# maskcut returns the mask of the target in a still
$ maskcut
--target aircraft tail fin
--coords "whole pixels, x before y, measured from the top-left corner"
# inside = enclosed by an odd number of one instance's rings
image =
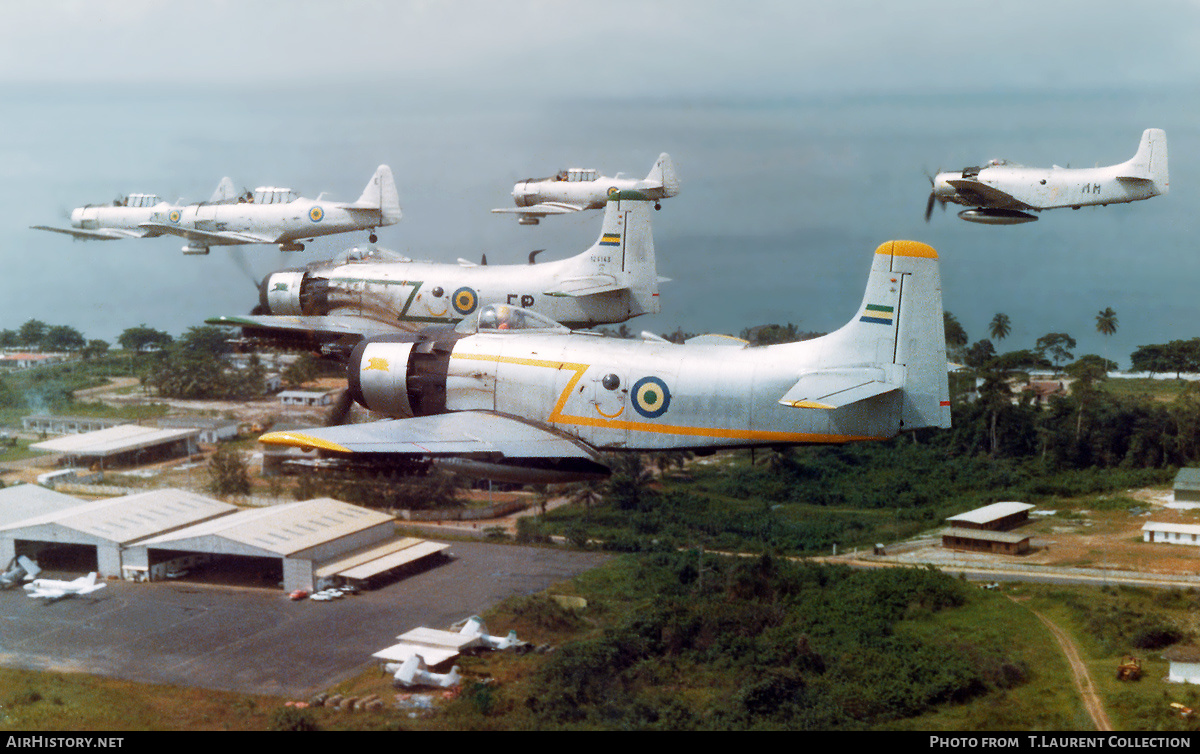
[[[210,198],[209,202],[214,203],[229,202],[237,198],[237,192],[230,177],[224,177],[220,182]]]
[[[669,155],[664,152],[659,157],[645,179],[646,186],[662,187],[664,197],[672,197],[678,194],[680,186],[680,182],[673,162]]]
[[[877,247],[862,304],[852,320],[837,331],[809,343],[818,344],[822,356],[819,367],[805,374],[782,402],[799,407],[832,408],[895,390],[902,394],[900,430],[909,430],[924,427],[950,428],[949,390],[938,252],[923,243],[908,241],[889,241]],[[820,395],[822,386],[831,393],[828,397]]]
[[[639,190],[613,191],[608,197],[600,237],[594,245],[577,258],[584,261],[579,270],[580,278],[563,280],[564,295],[582,295],[629,289],[631,316],[659,312],[657,267],[650,219],[653,201]]]
[[[1162,195],[1168,192],[1169,181],[1166,134],[1162,129],[1150,128],[1143,132],[1138,150],[1134,157],[1122,165],[1117,177],[1124,179],[1151,181]]]
[[[397,188],[389,165],[380,165],[368,182],[361,195],[351,207],[378,209],[381,215],[381,225],[391,225],[396,223],[403,217],[399,201]]]

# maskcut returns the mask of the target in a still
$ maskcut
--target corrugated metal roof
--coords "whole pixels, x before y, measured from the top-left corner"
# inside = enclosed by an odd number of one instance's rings
[[[144,545],[164,545],[177,540],[211,536],[239,543],[281,556],[285,556],[394,520],[391,515],[355,506],[328,498],[323,498],[245,511],[149,540]]]
[[[1181,468],[1177,473],[1173,485],[1175,489],[1200,489],[1200,468]]]
[[[1030,534],[1024,534],[987,530],[958,528],[952,527],[942,530],[941,536],[952,536],[964,539],[970,539],[1015,544],[1030,538]]]
[[[389,555],[337,573],[344,578],[361,580],[415,561],[430,555],[449,549],[450,545],[433,542],[423,542],[400,550]]]
[[[62,453],[70,455],[105,456],[193,437],[198,437],[199,429],[179,429],[169,430],[133,425],[120,425],[103,430],[67,436],[29,445],[32,449]]]
[[[121,544],[125,544],[237,511],[236,506],[182,490],[168,488],[109,499],[82,503],[70,508],[45,513],[0,527],[5,531],[47,524],[53,524]]]
[[[0,528],[33,517],[62,511],[85,503],[80,499],[33,484],[21,484],[0,489]]]
[[[1034,505],[1017,502],[998,502],[990,505],[947,518],[946,521],[964,521],[982,524],[1017,513],[1033,510]]]

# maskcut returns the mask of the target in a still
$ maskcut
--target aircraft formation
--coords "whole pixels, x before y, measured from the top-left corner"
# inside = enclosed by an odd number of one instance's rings
[[[110,240],[170,236],[185,238],[184,254],[208,254],[211,246],[232,246],[252,244],[277,244],[280,251],[304,251],[304,242],[320,236],[367,230],[371,244],[377,241],[375,229],[397,223],[402,217],[396,186],[390,168],[380,164],[355,203],[327,201],[322,193],[316,200],[302,197],[290,189],[266,186],[238,195],[230,179],[225,177],[208,202],[170,204],[151,194],[130,194],[107,205],[87,205],[71,211],[71,228],[30,226],[36,229],[68,234],[79,240]]]
[[[558,261],[512,265],[419,262],[379,248],[353,249],[333,259],[278,271],[261,280],[258,304],[250,314],[211,318],[207,323],[238,328],[248,341],[308,349],[346,360],[349,399],[385,419],[348,425],[349,403],[341,404],[326,427],[264,434],[260,443],[319,451],[318,466],[389,473],[422,473],[435,464],[479,477],[522,483],[573,481],[608,475],[602,453],[621,451],[694,451],[884,440],[918,428],[951,426],[938,253],[916,241],[887,241],[875,250],[862,301],[850,321],[833,333],[808,341],[759,347],[729,336],[705,335],[677,344],[649,333],[631,341],[577,330],[660,311],[651,217],[663,199],[678,195],[680,182],[672,160],[663,152],[645,179],[605,178],[593,170],[569,169],[552,178],[523,180],[512,190],[516,208],[494,209],[528,225],[550,215],[605,208],[598,241],[581,253]],[[189,240],[184,252],[206,253],[210,244],[279,243],[281,249],[303,248],[298,239],[318,234],[278,231],[298,208],[311,224],[336,232],[393,224],[401,215],[395,184],[387,166],[380,166],[357,201],[349,205],[297,198],[287,190],[261,189],[252,202],[234,196],[227,178],[208,203],[180,206],[139,199],[150,218],[85,228],[68,233],[179,235]],[[1118,165],[1095,169],[1027,168],[1002,161],[932,177],[926,221],[937,202],[967,205],[960,217],[978,223],[1011,224],[1036,220],[1029,210],[1135,201],[1168,191],[1166,136],[1160,129],[1146,129],[1135,157]],[[271,233],[245,219],[259,209],[274,209]]]

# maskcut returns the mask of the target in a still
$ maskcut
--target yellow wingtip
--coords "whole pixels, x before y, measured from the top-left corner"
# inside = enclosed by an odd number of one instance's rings
[[[930,246],[921,242],[901,240],[893,240],[881,244],[876,250],[876,254],[911,257],[938,259],[938,253]]]
[[[280,431],[267,433],[259,437],[258,442],[269,445],[278,445],[292,447],[298,447],[305,450],[317,449],[343,453],[352,453],[349,449],[341,445],[300,432],[288,431]]]

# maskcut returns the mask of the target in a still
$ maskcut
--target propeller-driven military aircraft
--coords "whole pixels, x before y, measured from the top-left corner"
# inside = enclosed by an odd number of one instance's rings
[[[416,334],[364,340],[355,347],[348,362],[349,392],[357,403],[391,420],[268,433],[259,442],[321,451],[317,464],[387,473],[419,473],[436,463],[479,477],[520,483],[557,482],[603,477],[609,472],[599,452],[689,450],[708,452],[723,448],[843,443],[890,438],[907,429],[951,426],[938,257],[931,247],[911,241],[891,241],[876,249],[863,301],[849,324],[826,336],[802,342],[756,347],[728,336],[701,336],[678,345],[654,336],[635,341],[575,332],[532,312],[503,304],[489,305],[454,328],[432,328]],[[627,194],[618,193],[609,202],[624,204]]]
[[[105,583],[101,582],[97,583],[98,575],[95,571],[86,576],[70,581],[47,579],[35,579],[31,582],[24,585],[28,597],[46,599],[51,602],[68,597],[86,595],[106,587]]]
[[[577,328],[622,322],[638,315],[659,312],[658,278],[650,218],[650,200],[638,193],[637,198],[608,202],[599,240],[581,254],[566,259],[534,264],[535,251],[527,264],[502,265],[418,262],[379,249],[353,250],[335,259],[268,275],[260,286],[259,314],[208,319],[207,324],[242,327],[246,339],[313,348],[340,342],[346,349],[362,337],[414,331],[433,324],[455,324],[492,302],[516,305]]]
[[[281,251],[303,251],[302,241],[325,235],[369,229],[372,244],[377,240],[374,229],[397,223],[402,217],[396,186],[389,166],[381,165],[368,182],[360,197],[353,203],[327,201],[322,193],[316,200],[301,197],[288,188],[260,187],[242,201],[210,203],[157,209],[147,221],[140,223],[139,228],[157,235],[168,234],[186,238],[187,244],[182,249],[185,254],[207,254],[211,246],[255,244],[278,244]]]
[[[540,219],[549,215],[565,214],[604,207],[607,196],[616,191],[635,190],[656,201],[655,208],[659,208],[658,200],[675,196],[678,192],[680,184],[673,162],[667,153],[662,153],[644,180],[625,178],[620,172],[613,178],[603,176],[593,169],[572,168],[561,171],[552,177],[526,179],[515,184],[512,194],[516,207],[492,209],[492,213],[509,213],[518,215],[518,223],[524,225],[537,225]]]
[[[1035,221],[1038,217],[1028,213],[1047,209],[1134,202],[1167,193],[1169,185],[1166,135],[1162,129],[1148,129],[1143,132],[1136,155],[1126,162],[1106,167],[1075,169],[1054,166],[1048,169],[1022,166],[1005,160],[991,160],[986,165],[965,168],[961,171],[941,172],[930,178],[931,189],[924,218],[928,222],[936,203],[952,202],[972,208],[957,213],[963,220],[985,224],[1016,224]]]
[[[112,240],[160,236],[161,232],[143,226],[157,214],[183,211],[187,208],[181,203],[173,205],[152,194],[134,193],[120,197],[106,205],[86,205],[72,210],[70,214],[71,228],[62,228],[40,225],[29,227],[70,235],[76,240]],[[226,177],[220,182],[207,204],[212,205],[236,201],[237,193],[230,178]]]

